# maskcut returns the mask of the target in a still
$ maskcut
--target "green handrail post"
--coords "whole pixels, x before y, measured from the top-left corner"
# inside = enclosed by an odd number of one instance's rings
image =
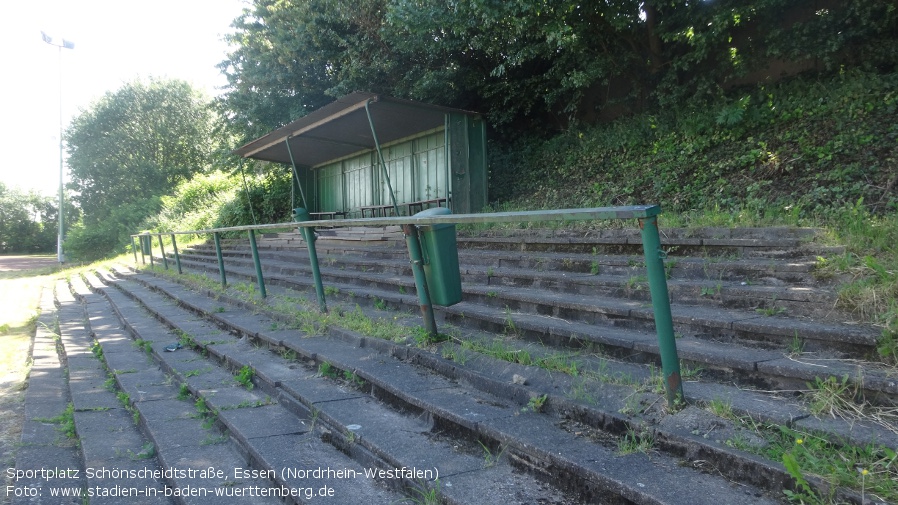
[[[327,308],[324,290],[321,277],[315,242],[315,232],[314,227],[304,227],[301,227],[301,233],[306,243],[310,258],[310,264],[320,309],[321,313],[327,313]],[[306,222],[311,220],[311,216],[307,210],[303,208],[296,208],[292,211],[295,222]]]
[[[152,234],[147,234],[146,239],[148,244],[148,248],[151,268],[155,268],[154,258],[152,249],[153,247]]]
[[[213,235],[220,275],[222,288],[226,288],[227,286],[226,274],[224,264],[220,240],[220,232],[214,232]]]
[[[165,270],[168,270],[168,262],[167,257],[165,253],[164,246],[163,235],[159,233],[159,240],[161,253]]]
[[[172,232],[171,236],[174,253],[178,272],[178,274],[183,274],[182,268],[180,260],[179,253],[177,246],[175,234]]]
[[[146,250],[145,252],[146,244],[146,238],[144,234],[140,234],[136,237],[138,237],[138,243],[140,248],[142,265],[146,266]]]
[[[135,266],[137,263],[137,250],[135,247],[134,236],[133,234],[130,238],[131,242],[132,250],[134,256]]]
[[[673,408],[677,403],[685,401],[682,385],[679,360],[676,346],[668,288],[663,263],[666,253],[661,247],[656,214],[647,217],[639,218],[646,266],[662,365],[665,388],[669,407]]]
[[[254,230],[250,229],[248,232],[252,255],[255,267],[258,285],[261,297],[266,299],[267,294],[263,277],[261,264]]]
[[[431,338],[436,339],[438,336],[433,307],[428,289],[424,268],[422,251],[417,227],[412,224],[405,224],[401,226],[406,238],[407,247],[409,252],[410,262],[413,273],[425,330]]]

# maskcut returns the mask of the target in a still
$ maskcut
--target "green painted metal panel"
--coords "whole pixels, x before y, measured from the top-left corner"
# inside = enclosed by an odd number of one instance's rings
[[[468,193],[469,199],[469,212],[480,212],[488,205],[488,184],[487,177],[488,173],[487,160],[486,125],[480,117],[468,117],[467,123],[468,147],[468,167],[469,189]]]
[[[471,208],[469,195],[470,187],[470,180],[468,176],[468,168],[469,160],[468,151],[467,116],[462,114],[449,114],[448,128],[449,146],[449,172],[451,179],[451,191],[452,201],[451,208],[454,213],[470,213],[475,211]]]
[[[382,148],[388,173],[398,204],[441,198],[452,199],[452,205],[457,211],[478,212],[486,205],[486,157],[482,121],[473,121],[464,115],[457,115],[449,120],[450,132],[440,130]],[[314,168],[316,211],[356,211],[363,206],[389,204],[391,200],[382,169],[375,163],[378,159],[375,152],[371,151]],[[448,137],[451,147],[445,146]],[[473,190],[478,194],[467,194]]]
[[[365,154],[342,161],[343,164],[345,187],[347,198],[345,203],[348,210],[357,209],[362,206],[379,204],[374,199],[373,157],[371,153],[365,153]]]
[[[442,131],[417,139],[415,149],[415,173],[416,179],[415,200],[427,200],[437,198],[448,198],[447,163],[445,151],[445,133]]]
[[[407,142],[384,149],[384,155],[387,165],[389,176],[397,203],[405,203],[415,201],[413,166],[413,142]],[[380,184],[381,202],[390,203],[389,191],[385,181],[381,180]]]
[[[340,161],[317,169],[318,179],[319,211],[344,211],[344,182],[343,165]]]
[[[454,213],[470,213],[481,212],[487,203],[486,196],[487,189],[486,174],[486,152],[485,129],[482,119],[462,114],[451,113],[448,122],[449,133],[449,158],[452,198],[452,207]]]

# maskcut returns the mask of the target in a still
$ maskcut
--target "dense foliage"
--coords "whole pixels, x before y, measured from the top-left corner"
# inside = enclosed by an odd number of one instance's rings
[[[221,66],[230,83],[220,104],[247,140],[279,126],[344,94],[358,89],[485,112],[490,123],[505,132],[527,128],[552,129],[679,103],[688,98],[721,99],[727,87],[809,69],[831,71],[844,64],[890,71],[895,63],[898,11],[895,0],[866,1],[786,0],[645,1],[585,2],[570,0],[352,0],[256,0],[235,23],[229,40],[236,48]]]
[[[52,197],[41,196],[33,191],[26,193],[16,188],[9,188],[0,181],[0,253],[45,253],[54,251],[56,246],[58,205]]]
[[[127,242],[127,238],[143,220],[159,211],[161,196],[167,194],[180,182],[210,169],[217,142],[212,132],[215,118],[208,101],[183,81],[152,81],[145,83],[136,81],[106,95],[74,119],[66,132],[71,180],[68,186],[82,212],[82,219],[67,236],[66,249],[83,260],[103,257]]]
[[[229,174],[219,171],[197,176],[178,185],[169,196],[161,197],[162,211],[146,222],[145,227],[160,231],[195,230],[251,224],[287,222],[291,220],[290,197],[290,172],[283,171],[266,171],[259,174]]]
[[[796,79],[774,85],[749,87],[713,105],[668,107],[655,114],[644,113],[618,121],[570,131],[545,141],[538,136],[524,136],[509,146],[493,144],[491,152],[490,198],[494,201],[515,201],[518,207],[536,208],[658,203],[668,210],[678,212],[712,209],[750,209],[757,213],[820,215],[831,209],[862,202],[875,213],[894,212],[898,203],[898,73],[884,75],[852,71],[821,79]]]

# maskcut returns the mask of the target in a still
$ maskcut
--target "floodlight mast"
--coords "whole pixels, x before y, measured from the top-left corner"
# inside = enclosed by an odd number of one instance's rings
[[[62,49],[74,49],[74,43],[70,41],[60,38],[58,42],[53,38],[49,36],[43,30],[41,33],[43,41],[58,48],[59,58],[59,158],[58,219],[57,256],[58,262],[61,264],[65,262],[65,258],[63,249],[64,233],[64,169],[63,146],[62,93]]]

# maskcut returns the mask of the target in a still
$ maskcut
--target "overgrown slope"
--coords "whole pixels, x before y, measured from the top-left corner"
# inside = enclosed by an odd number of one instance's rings
[[[877,215],[895,211],[898,198],[895,187],[898,168],[898,75],[851,72],[824,78],[803,78],[730,92],[725,102],[684,104],[676,108],[568,132],[547,140],[527,136],[507,145],[495,143],[491,146],[490,199],[499,202],[512,202],[515,207],[538,208],[657,203],[667,210],[679,212],[713,209],[728,211],[749,210],[760,216],[771,213],[807,217],[822,214],[862,200],[865,207]]]

